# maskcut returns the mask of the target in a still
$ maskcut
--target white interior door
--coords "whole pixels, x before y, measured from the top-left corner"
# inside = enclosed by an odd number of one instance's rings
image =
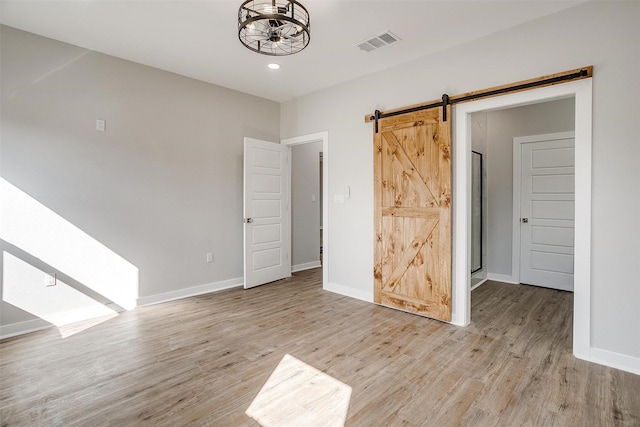
[[[574,256],[575,168],[574,137],[572,133],[566,133],[534,136],[520,139],[521,155],[520,240],[520,283],[573,291]]]
[[[289,147],[280,144],[245,137],[244,145],[244,288],[249,288],[291,276],[291,266],[289,257],[290,249],[289,186]]]

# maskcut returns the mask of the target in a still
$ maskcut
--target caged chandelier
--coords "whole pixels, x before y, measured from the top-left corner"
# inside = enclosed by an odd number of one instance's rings
[[[274,56],[282,56],[294,54],[301,51],[310,43],[310,23],[309,14],[305,7],[295,0],[249,0],[242,3],[238,12],[238,36],[240,40],[248,49],[262,54]]]

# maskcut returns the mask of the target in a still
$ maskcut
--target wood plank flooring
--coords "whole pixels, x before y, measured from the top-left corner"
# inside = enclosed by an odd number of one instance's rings
[[[572,294],[548,289],[489,282],[472,292],[472,324],[465,329],[322,291],[320,268],[295,274],[293,278],[249,290],[237,289],[136,309],[64,338],[54,328],[0,342],[0,426],[253,426],[260,425],[245,413],[286,354],[351,387],[346,426],[640,426],[640,376],[578,360],[571,355]],[[332,410],[324,404],[305,406],[309,412]],[[286,401],[304,395],[301,388]],[[312,425],[303,421],[287,425]]]

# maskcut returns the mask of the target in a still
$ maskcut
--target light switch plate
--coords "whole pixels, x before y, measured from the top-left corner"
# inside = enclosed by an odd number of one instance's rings
[[[56,273],[54,272],[52,273],[45,273],[44,278],[44,284],[46,287],[50,287],[58,285],[57,284],[57,280]]]

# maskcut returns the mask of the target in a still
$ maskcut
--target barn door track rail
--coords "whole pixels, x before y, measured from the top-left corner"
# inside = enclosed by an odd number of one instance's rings
[[[413,105],[408,107],[381,112],[377,110],[372,114],[365,116],[365,122],[374,122],[375,133],[378,133],[378,123],[380,119],[391,117],[403,114],[410,113],[437,107],[443,107],[443,120],[447,122],[447,105],[451,105],[504,94],[518,92],[535,88],[543,87],[580,79],[591,78],[593,74],[593,65],[563,72],[499,86],[452,96],[443,93],[441,100],[420,104]]]

